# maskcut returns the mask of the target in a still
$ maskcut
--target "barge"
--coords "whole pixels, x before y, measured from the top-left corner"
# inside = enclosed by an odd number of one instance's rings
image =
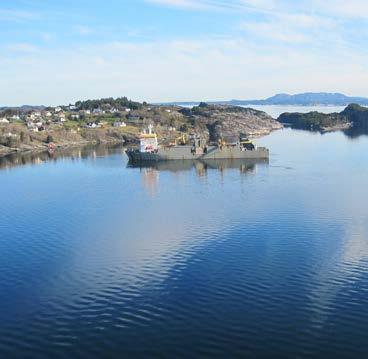
[[[182,144],[177,144],[166,146],[159,146],[158,141],[157,134],[152,131],[152,126],[149,126],[148,132],[140,134],[140,144],[139,149],[128,149],[126,153],[131,163],[168,161],[173,160],[212,160],[235,159],[269,159],[269,150],[264,147],[258,147],[254,144],[245,136],[241,136],[237,139],[227,140],[219,140],[217,144],[208,144],[199,137],[193,136],[188,142],[183,138]]]

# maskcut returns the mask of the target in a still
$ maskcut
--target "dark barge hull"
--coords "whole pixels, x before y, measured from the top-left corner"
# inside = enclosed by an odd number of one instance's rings
[[[152,153],[148,152],[139,152],[139,150],[127,150],[126,153],[132,163],[147,162],[154,162],[174,160],[212,160],[235,159],[269,159],[269,150],[263,147],[259,147],[253,150],[242,150],[238,147],[225,147],[221,149],[216,146],[209,146],[206,153],[193,153],[191,146],[172,146],[174,147],[161,148],[156,152]]]

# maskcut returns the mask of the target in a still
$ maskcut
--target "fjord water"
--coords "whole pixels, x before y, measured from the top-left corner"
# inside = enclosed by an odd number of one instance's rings
[[[368,190],[368,137],[363,136],[352,139],[341,133],[319,134],[285,129],[257,141],[271,149],[270,163],[242,164],[237,162],[167,165],[150,168],[131,168],[120,148],[105,152],[98,150],[72,151],[68,157],[47,160],[47,155],[20,160],[16,158],[1,162],[0,179],[1,206],[0,213],[0,357],[148,357],[174,358],[179,357],[356,357],[368,354],[368,218],[367,208]],[[16,160],[24,165],[12,166]]]

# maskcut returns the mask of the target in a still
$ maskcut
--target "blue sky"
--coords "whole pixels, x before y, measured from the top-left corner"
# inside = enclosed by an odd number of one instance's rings
[[[367,76],[368,0],[344,0],[160,0],[111,1],[83,0],[1,0],[0,8],[0,105],[35,104],[57,104],[72,103],[79,99],[126,95],[132,99],[154,101],[264,98],[278,92],[337,91],[352,95],[368,96]]]

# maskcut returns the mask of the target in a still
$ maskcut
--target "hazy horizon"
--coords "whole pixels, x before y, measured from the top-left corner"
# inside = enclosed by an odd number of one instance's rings
[[[223,102],[236,101],[266,100],[268,98],[251,99],[247,99],[243,98],[233,99],[228,98],[220,100],[216,99],[215,100],[211,99],[203,100],[204,99],[187,101],[186,100],[147,102],[153,105],[160,105],[185,104],[195,104],[203,102],[214,103],[219,102],[219,103]],[[98,98],[83,98],[72,102],[66,103],[58,103],[52,104],[42,103],[36,104],[28,103],[24,103],[15,105],[1,104],[0,102],[0,108],[23,107],[23,106],[38,107],[45,107],[66,106],[75,104],[78,101],[92,100],[96,100]],[[333,104],[318,104],[314,105],[310,104],[306,105],[300,104],[261,104],[251,103],[246,106],[265,107],[322,107],[347,107],[343,105]],[[137,99],[131,98],[129,96],[125,96],[129,99],[133,101],[138,101]],[[107,96],[103,98],[114,97],[112,96]],[[298,95],[296,94],[287,94],[290,95]],[[351,96],[354,97],[361,97],[359,96]],[[276,93],[272,96],[277,95]],[[122,97],[121,95],[117,97]],[[141,100],[142,102],[146,100]]]

